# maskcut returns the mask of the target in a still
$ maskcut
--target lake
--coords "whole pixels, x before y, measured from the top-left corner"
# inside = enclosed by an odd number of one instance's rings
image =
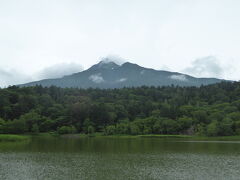
[[[111,137],[76,138],[72,137],[65,138],[53,137],[33,137],[31,141],[15,143],[0,142],[0,180],[75,180],[79,179],[108,180],[119,180],[159,179],[168,180],[181,179],[185,180],[200,179],[205,180],[240,179],[240,141],[195,141],[189,138],[157,138]]]

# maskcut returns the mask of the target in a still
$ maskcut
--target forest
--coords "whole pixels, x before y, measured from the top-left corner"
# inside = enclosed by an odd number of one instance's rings
[[[6,88],[0,90],[0,134],[20,134],[31,133],[54,132],[61,134],[81,133],[92,134],[95,132],[100,132],[106,135],[125,134],[133,135],[152,134],[177,134],[207,136],[221,136],[240,135],[240,82],[223,82],[217,84],[198,87],[180,87],[176,86],[154,87],[150,87],[144,86],[136,88],[108,89],[97,89],[59,88],[54,86],[48,87],[37,86],[31,87],[21,87],[13,86]]]

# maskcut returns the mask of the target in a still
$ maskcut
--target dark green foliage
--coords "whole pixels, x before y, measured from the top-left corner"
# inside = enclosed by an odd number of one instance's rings
[[[5,123],[6,123],[1,117],[0,119],[0,134],[4,133]]]
[[[89,127],[88,125],[87,134],[93,134],[95,131],[94,127],[90,125]]]
[[[207,127],[207,135],[210,136],[217,136],[219,132],[219,128],[218,123],[217,121],[214,121],[210,123]]]
[[[240,135],[240,83],[236,82],[223,82],[218,84],[198,87],[176,87],[172,86],[160,87],[148,87],[113,89],[79,89],[71,88],[65,89],[54,87],[43,87],[39,86],[33,87],[11,87],[4,89],[0,89],[0,133],[32,133],[57,131],[61,134],[78,132],[81,133],[91,134],[95,132],[103,132],[107,135],[120,134],[130,134],[134,135],[143,134],[190,134],[216,136]]]
[[[33,124],[31,131],[31,132],[35,133],[39,133],[39,128],[37,124]]]
[[[15,119],[11,121],[10,120],[6,122],[4,126],[3,127],[3,133],[12,134],[10,133],[15,134],[21,134],[27,132],[28,132],[28,130],[26,122],[20,119]]]
[[[232,135],[233,133],[233,121],[229,118],[225,118],[220,122],[219,123],[219,135],[223,136]]]
[[[73,126],[61,126],[63,127],[59,127],[57,130],[58,133],[61,134],[71,134],[76,133],[76,128]]]
[[[107,135],[111,135],[116,134],[116,127],[114,125],[110,125],[106,127],[104,131],[104,134]]]

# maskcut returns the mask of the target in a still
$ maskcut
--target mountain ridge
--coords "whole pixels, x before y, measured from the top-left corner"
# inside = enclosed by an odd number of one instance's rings
[[[53,86],[68,88],[74,87],[77,88],[102,88],[106,89],[111,88],[136,87],[143,86],[166,86],[170,85],[183,86],[197,86],[213,84],[221,82],[226,80],[214,78],[198,78],[185,74],[177,72],[173,72],[142,67],[137,64],[126,62],[120,65],[108,59],[100,62],[92,66],[86,70],[81,72],[74,73],[70,75],[63,76],[62,78],[49,79],[45,79],[24,84],[18,86],[30,86],[41,85],[46,87]]]

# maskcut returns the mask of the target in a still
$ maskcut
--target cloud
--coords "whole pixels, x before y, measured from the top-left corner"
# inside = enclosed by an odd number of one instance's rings
[[[187,77],[184,75],[172,75],[168,77],[170,78],[170,79],[182,81],[188,81]]]
[[[25,83],[38,80],[45,79],[54,78],[58,78],[62,77],[66,75],[70,75],[74,73],[79,72],[83,70],[83,68],[80,64],[74,63],[59,63],[61,64],[56,64],[52,66],[47,67],[38,72],[34,74],[25,74],[21,73],[14,69],[5,69],[1,68],[0,71],[0,87],[6,87],[10,85],[16,85]]]
[[[193,61],[191,66],[184,69],[183,72],[193,75],[197,77],[214,77],[221,78],[223,75],[225,70],[222,66],[220,62],[216,57],[212,56],[206,56],[208,57],[199,58],[194,61]]]
[[[0,69],[0,87],[6,87],[10,85],[12,85],[21,84],[32,80],[31,78],[24,74],[18,72],[14,69]]]
[[[92,75],[88,78],[91,80],[96,83],[100,83],[104,82],[104,80],[102,76],[101,77],[101,73],[99,73],[97,74]]]
[[[64,76],[73,74],[74,73],[80,72],[84,69],[83,68],[80,64],[74,63],[59,63],[61,64],[56,64],[45,68],[37,73],[36,72],[36,76],[35,74],[36,79],[41,79],[56,78],[60,78]]]
[[[117,55],[107,55],[106,57],[102,57],[100,58],[102,62],[108,63],[109,62],[113,62],[119,65],[120,65],[126,62],[127,60]]]
[[[116,81],[118,82],[123,82],[127,80],[127,78],[122,78],[118,80]]]
[[[142,70],[140,73],[142,76],[145,72],[145,70]]]

